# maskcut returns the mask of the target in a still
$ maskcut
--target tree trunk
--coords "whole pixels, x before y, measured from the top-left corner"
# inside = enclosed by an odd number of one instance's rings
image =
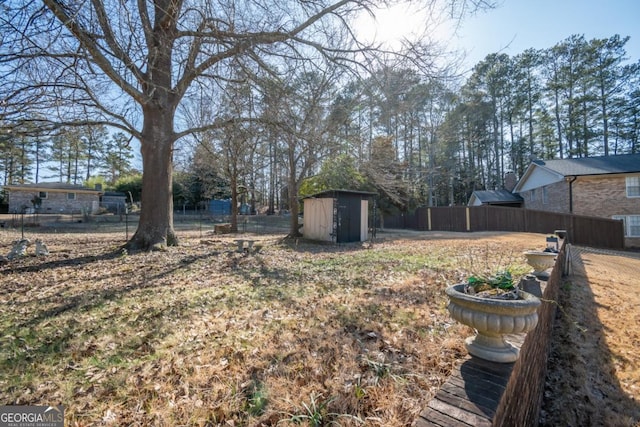
[[[300,237],[301,235],[299,228],[299,222],[298,218],[299,214],[299,207],[298,194],[297,184],[295,179],[289,179],[289,194],[290,220],[290,237]]]
[[[138,228],[131,240],[127,243],[126,248],[137,250],[146,250],[161,249],[167,246],[175,246],[179,244],[173,225],[173,204],[172,183],[173,161],[172,157],[174,140],[173,125],[173,110],[159,107],[154,109],[156,111],[145,111],[145,120],[141,142],[141,150],[143,166],[143,172],[141,196],[141,210]]]
[[[603,137],[604,155],[607,156],[609,155],[609,138],[608,121],[608,117],[606,97],[605,89],[603,84],[601,84],[601,88],[600,92],[601,96],[601,107],[603,126]]]
[[[230,175],[231,199],[231,217],[230,221],[231,225],[231,233],[238,233],[238,199],[237,176],[237,172],[234,170]]]
[[[554,89],[554,93],[555,107],[554,111],[555,115],[556,125],[558,140],[558,150],[560,159],[564,159],[564,150],[562,136],[562,129],[560,112],[559,93],[558,89]]]
[[[290,230],[289,237],[298,237],[301,235],[298,229],[299,227],[298,216],[299,212],[298,191],[297,172],[295,155],[293,146],[290,143],[288,153],[289,170],[288,185],[288,194],[290,214]]]

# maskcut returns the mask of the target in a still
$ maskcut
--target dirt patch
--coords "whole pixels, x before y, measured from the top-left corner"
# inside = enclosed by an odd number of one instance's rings
[[[573,274],[565,282],[560,291],[559,303],[562,308],[557,314],[542,412],[542,425],[549,426],[640,426],[640,332],[640,294],[638,284],[640,273],[640,254],[631,252],[616,252],[574,247],[572,251]]]

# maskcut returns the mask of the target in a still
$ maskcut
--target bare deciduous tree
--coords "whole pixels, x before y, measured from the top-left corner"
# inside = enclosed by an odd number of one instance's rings
[[[350,22],[356,13],[388,2],[367,0],[288,0],[275,2],[270,0],[218,1],[192,0],[139,0],[130,2],[118,0],[9,0],[0,4],[0,73],[3,83],[0,89],[0,125],[13,126],[31,117],[44,117],[37,122],[41,128],[78,124],[107,125],[129,133],[140,141],[143,167],[142,206],[139,227],[128,244],[129,249],[146,249],[178,243],[173,226],[172,178],[174,145],[180,138],[205,129],[225,126],[224,121],[217,121],[200,128],[188,128],[177,114],[178,107],[200,84],[216,84],[229,77],[229,61],[274,71],[278,64],[294,59],[307,58],[339,64],[356,64],[367,47],[357,43]],[[456,11],[485,4],[487,0],[445,0],[446,6]]]

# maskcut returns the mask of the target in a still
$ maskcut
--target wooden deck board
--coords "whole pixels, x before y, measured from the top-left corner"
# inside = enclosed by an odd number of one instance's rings
[[[460,400],[457,402],[453,403],[442,401],[437,397],[430,402],[429,403],[428,408],[435,411],[446,414],[455,419],[465,424],[473,426],[491,425],[491,419],[486,416],[472,412],[468,409],[473,409],[468,406],[461,407],[456,405],[456,403],[464,405],[464,400]]]
[[[475,402],[478,405],[487,409],[492,407],[494,401],[500,397],[490,396],[479,394],[470,396],[469,392],[463,387],[448,382],[442,386],[442,390],[452,395]]]
[[[483,360],[469,355],[452,373],[450,377],[430,402],[413,424],[414,427],[450,427],[491,426],[493,417],[506,386],[513,368],[513,364],[496,363]],[[522,344],[524,336],[511,336],[507,339],[519,348]]]

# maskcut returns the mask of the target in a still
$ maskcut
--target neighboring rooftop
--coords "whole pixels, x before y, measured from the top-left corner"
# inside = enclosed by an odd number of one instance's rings
[[[596,175],[626,173],[640,173],[640,154],[628,154],[626,155],[604,156],[575,158],[555,160],[534,160],[533,163],[551,170],[564,176],[573,176]]]
[[[499,190],[478,190],[474,191],[472,197],[475,196],[475,198],[479,200],[481,204],[488,204],[492,205],[499,204],[518,204],[523,202],[522,197],[509,191],[505,189]]]
[[[100,194],[101,190],[97,190],[93,188],[89,188],[82,185],[73,184],[56,182],[40,182],[42,183],[19,184],[11,184],[3,186],[8,189],[16,190],[39,191],[37,190],[52,191],[57,190],[62,191],[85,192],[96,192]]]

